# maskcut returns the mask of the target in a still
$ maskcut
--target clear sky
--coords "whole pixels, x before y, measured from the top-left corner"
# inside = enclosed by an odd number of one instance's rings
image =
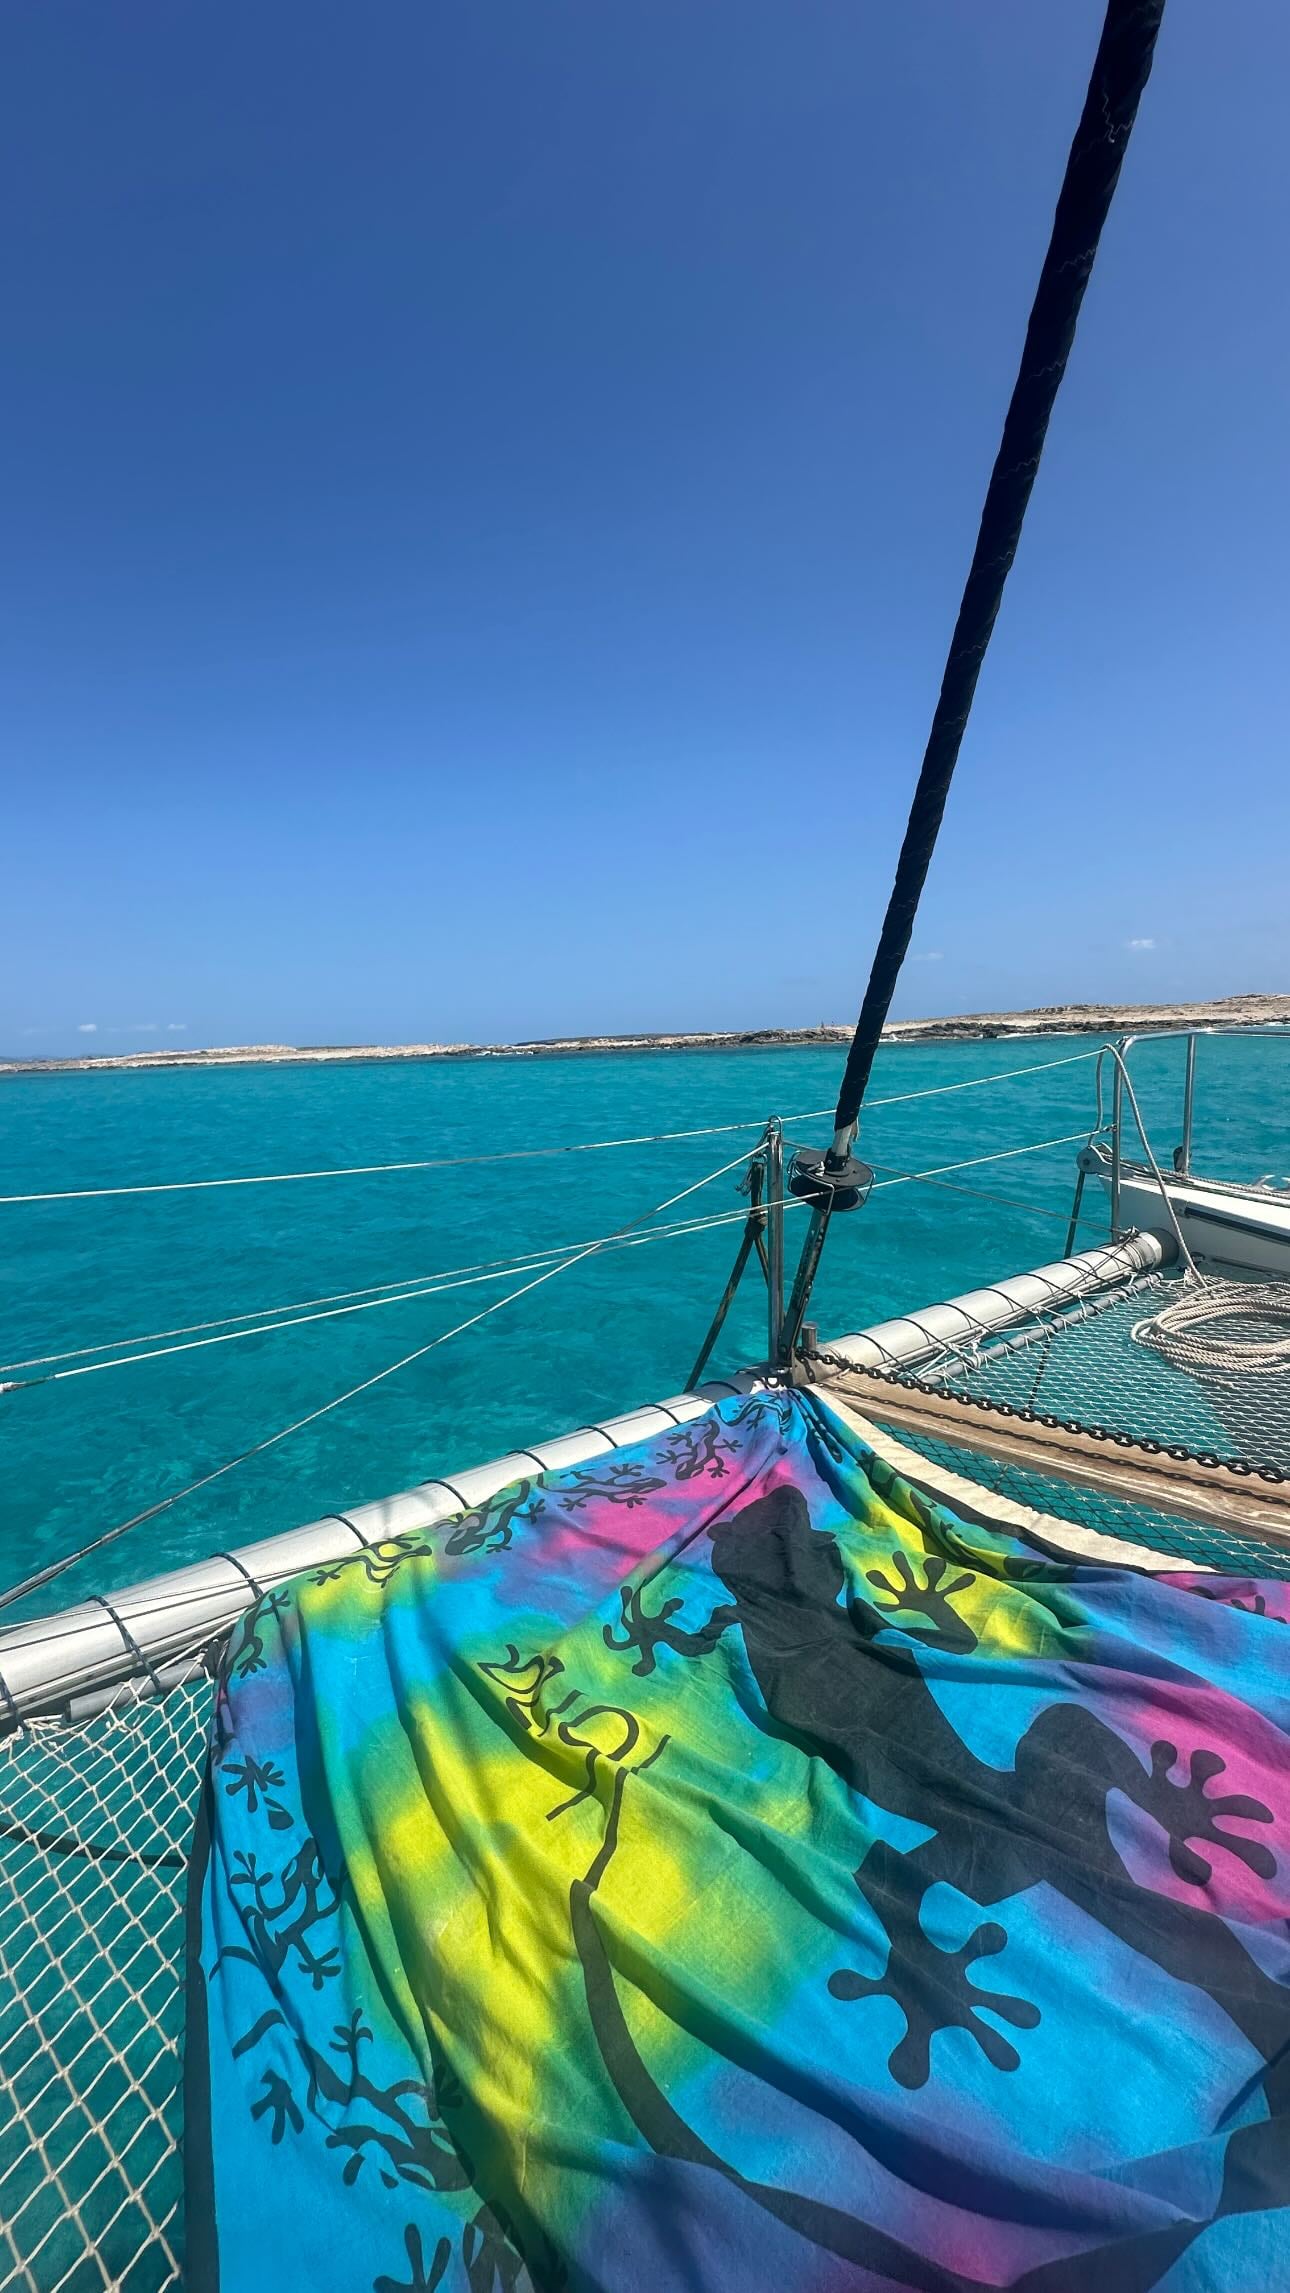
[[[1102,11],[1096,0],[422,0],[10,1],[0,20],[0,193],[7,247],[0,325],[0,726],[6,751],[0,1053],[253,1041],[439,1040],[843,1019],[858,1005]],[[1288,775],[1290,18],[1282,0],[1172,0],[968,737],[899,1006],[905,1012],[1290,988]]]

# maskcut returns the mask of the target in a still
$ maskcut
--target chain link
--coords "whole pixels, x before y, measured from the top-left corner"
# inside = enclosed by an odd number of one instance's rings
[[[807,1357],[805,1366],[812,1371],[817,1364],[907,1391],[928,1394],[956,1405],[1118,1446],[1154,1457],[1164,1455],[1174,1461],[1200,1465],[1206,1469],[1248,1477],[1255,1476],[1272,1485],[1285,1484],[1290,1475],[1273,1465],[1257,1466],[1247,1459],[1225,1459],[1210,1451],[1194,1451],[1178,1443],[1164,1444],[1149,1437],[1138,1437],[1115,1428],[1021,1407],[983,1395],[964,1393],[938,1393],[912,1373],[853,1363],[822,1348]]]

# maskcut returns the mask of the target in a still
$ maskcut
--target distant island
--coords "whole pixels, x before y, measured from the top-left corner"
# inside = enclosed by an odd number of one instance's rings
[[[350,1046],[297,1046],[270,1044],[191,1050],[170,1049],[72,1057],[0,1060],[0,1076],[168,1068],[205,1068],[239,1065],[295,1065],[405,1060],[414,1061],[565,1056],[583,1053],[790,1048],[844,1044],[852,1034],[851,1023],[822,1023],[814,1027],[569,1037],[505,1044],[439,1043]],[[1083,1004],[892,1022],[884,1031],[884,1041],[897,1044],[950,1043],[1087,1034],[1148,1033],[1172,1028],[1272,1024],[1290,1026],[1290,995],[1245,994],[1207,1002],[1133,1005]]]

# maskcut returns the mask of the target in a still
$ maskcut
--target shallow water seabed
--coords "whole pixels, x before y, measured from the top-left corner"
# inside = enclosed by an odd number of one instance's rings
[[[145,1333],[605,1234],[729,1159],[744,1141],[724,1135],[582,1155],[260,1187],[0,1207],[0,1362]],[[118,1185],[529,1149],[831,1107],[842,1063],[835,1049],[576,1055],[531,1061],[37,1076],[0,1083],[0,1192]],[[588,1259],[144,1526],[28,1604],[28,1613],[281,1530],[678,1390],[683,1384],[735,1252],[737,1225]],[[506,1279],[0,1396],[0,1580],[12,1581],[206,1472],[530,1278]],[[812,1310],[823,1332],[848,1330],[1063,1254],[1077,1148],[1070,1145],[961,1173],[954,1187],[891,1185],[833,1228]],[[1076,1132],[1093,1117],[1093,1064],[1047,1065],[1096,1046],[1076,1039],[888,1048],[875,1066],[873,1099],[939,1089],[1033,1064],[1034,1075],[867,1111],[861,1148],[884,1178]],[[1253,1178],[1285,1167],[1286,1046],[1272,1039],[1201,1043],[1194,1165],[1226,1177]],[[1137,1048],[1133,1069],[1156,1150],[1167,1157],[1177,1138],[1184,1045],[1168,1041]],[[735,1304],[714,1367],[758,1360],[765,1349],[765,1299],[751,1280]],[[740,1208],[735,1171],[677,1207],[676,1216]],[[1098,1190],[1081,1241],[1105,1239],[1105,1204]],[[812,1144],[828,1140],[828,1115],[803,1127]]]

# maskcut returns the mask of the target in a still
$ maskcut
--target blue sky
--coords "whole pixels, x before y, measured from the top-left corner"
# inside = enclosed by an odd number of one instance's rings
[[[0,1053],[208,1042],[502,1039],[574,1030],[803,1022],[853,1014],[868,965],[1102,10],[1090,0],[806,0],[383,1],[375,10],[321,0],[14,0],[0,25],[0,187],[10,248],[1,322],[0,718],[7,757]],[[1279,0],[1172,0],[970,730],[898,1008],[908,1012],[1290,988],[1285,882],[1290,172],[1283,147],[1290,16]]]

